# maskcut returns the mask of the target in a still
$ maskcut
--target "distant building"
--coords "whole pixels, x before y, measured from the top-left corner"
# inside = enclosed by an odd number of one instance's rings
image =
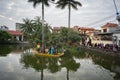
[[[94,43],[99,43],[108,44],[112,44],[116,43],[114,40],[114,38],[117,38],[112,36],[120,35],[119,33],[118,35],[119,31],[115,31],[118,30],[118,24],[114,23],[106,23],[105,25],[101,26],[101,32],[96,35],[97,36],[97,40],[99,41],[94,41]]]
[[[117,30],[118,24],[112,23],[107,23],[101,27],[101,33],[110,33],[116,30]]]
[[[53,27],[53,31],[59,33],[60,33],[60,31],[62,27]]]
[[[3,25],[4,26],[0,26],[0,30],[9,30],[9,28],[7,26]]]
[[[23,41],[23,33],[21,31],[9,30],[8,29],[8,33],[12,35],[12,38],[18,41]]]
[[[74,25],[73,30],[77,31],[81,34],[85,34],[89,36],[93,35],[93,34],[95,30],[94,28],[87,27],[83,27],[75,26]]]
[[[22,23],[16,23],[16,30],[21,31],[21,28],[20,28],[22,25]]]

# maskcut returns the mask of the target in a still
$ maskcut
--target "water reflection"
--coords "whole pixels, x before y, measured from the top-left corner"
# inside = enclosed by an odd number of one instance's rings
[[[13,50],[9,47],[11,46],[5,46],[1,45],[0,48],[0,56],[6,56]]]
[[[39,79],[44,80],[120,80],[120,59],[118,58],[106,55],[103,55],[99,53],[84,49],[80,49],[80,51],[76,53],[71,53],[70,51],[66,51],[65,55],[63,57],[57,58],[42,57],[36,56],[32,53],[30,53],[30,47],[26,46],[15,45],[13,46],[0,46],[0,77],[1,75],[0,80],[41,80]]]
[[[4,57],[11,53],[18,53],[16,54],[23,52],[24,50],[29,49],[30,46],[26,45],[28,46],[24,45],[0,45],[0,56],[4,56]]]
[[[26,69],[31,68],[35,69],[36,71],[41,72],[41,80],[43,80],[44,74],[43,74],[45,69],[46,69],[51,73],[55,73],[59,71],[60,72],[62,68],[66,68],[66,71],[67,75],[66,73],[67,80],[69,80],[69,71],[78,71],[76,70],[80,67],[80,63],[77,63],[72,56],[66,56],[68,57],[64,56],[59,58],[57,58],[43,57],[32,55],[28,53],[25,53],[21,55],[21,57],[20,61]]]
[[[114,79],[116,80],[120,80],[120,58],[118,57],[114,57],[106,55],[98,55],[101,53],[97,54],[94,54],[95,52],[90,53],[90,51],[88,51],[90,56],[91,56],[92,59],[94,63],[99,65],[108,70],[110,70],[110,71],[115,73]]]

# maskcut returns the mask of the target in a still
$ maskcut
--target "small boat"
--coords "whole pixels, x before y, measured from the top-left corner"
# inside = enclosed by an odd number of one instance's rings
[[[45,53],[41,53],[39,52],[35,49],[31,50],[35,53],[35,55],[39,56],[48,57],[60,57],[64,55],[64,52],[53,54]]]

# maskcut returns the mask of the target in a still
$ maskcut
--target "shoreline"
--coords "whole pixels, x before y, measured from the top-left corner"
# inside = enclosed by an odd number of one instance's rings
[[[98,52],[104,55],[113,56],[113,57],[120,57],[120,51],[105,51],[105,50],[99,48],[87,47],[87,46],[84,46],[84,48],[88,49],[88,50],[92,50],[92,51]],[[83,46],[82,46],[83,47]]]

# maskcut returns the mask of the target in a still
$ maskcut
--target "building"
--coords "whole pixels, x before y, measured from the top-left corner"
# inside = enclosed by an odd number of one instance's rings
[[[7,26],[3,25],[4,26],[0,26],[0,30],[9,30],[9,28]]]
[[[111,33],[116,30],[117,30],[118,24],[112,23],[106,23],[105,25],[101,26],[101,33]]]
[[[94,34],[96,30],[93,28],[87,27],[83,27],[75,26],[74,25],[73,30],[77,31],[81,34],[84,34],[88,36],[88,37],[92,39],[94,36]]]
[[[22,23],[16,23],[16,31],[19,30],[17,31],[21,31],[21,28],[20,28],[22,25]]]
[[[12,35],[12,39],[15,40],[19,41],[23,41],[23,33],[20,31],[11,30],[7,30],[8,33]]]
[[[116,30],[118,29],[118,24],[115,23],[106,23],[105,25],[101,26],[101,32],[97,34],[97,37],[98,39],[96,41],[93,41],[93,43],[104,43],[104,44],[113,44],[115,42],[113,40],[114,37],[113,37],[113,33],[115,37],[115,34],[114,34]],[[117,34],[116,35],[117,35]]]

